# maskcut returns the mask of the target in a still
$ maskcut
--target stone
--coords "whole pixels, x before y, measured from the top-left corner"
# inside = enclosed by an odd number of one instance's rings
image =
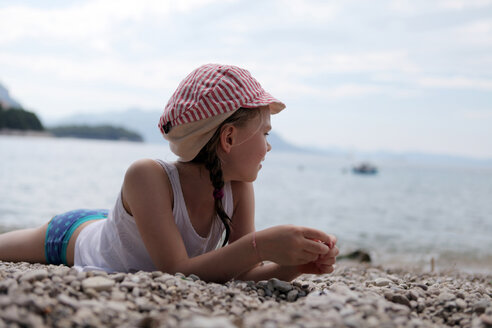
[[[388,286],[388,285],[393,282],[389,279],[385,278],[378,278],[374,280],[374,285],[380,287]]]
[[[100,291],[109,290],[114,286],[115,282],[114,280],[106,278],[102,276],[97,276],[93,277],[87,278],[82,281],[82,288],[85,290],[92,289],[96,291]]]
[[[48,277],[48,271],[43,269],[37,269],[39,270],[35,270],[29,271],[23,274],[19,279],[20,282],[28,281],[30,282],[35,281],[42,280]]]
[[[457,300],[456,298],[456,302],[455,300],[457,306],[461,309],[465,309],[467,306],[467,302],[460,298],[458,298]]]
[[[424,284],[418,284],[414,285],[424,290],[425,291],[429,290],[428,289],[428,286]]]
[[[79,307],[77,300],[72,298],[67,295],[63,294],[59,294],[61,295],[58,295],[57,299],[60,303],[64,305],[69,306],[75,309],[78,309]]]
[[[292,284],[288,282],[273,278],[272,280],[271,278],[272,284],[274,289],[279,291],[282,293],[286,293],[292,290],[293,288]]]
[[[454,301],[456,298],[457,297],[453,294],[448,292],[444,292],[439,294],[438,299],[441,303],[444,303],[450,301]]]
[[[417,301],[418,299],[418,294],[417,292],[413,290],[409,290],[406,295],[409,300]]]
[[[391,296],[391,301],[395,303],[404,305],[410,308],[412,307],[409,300],[403,295],[399,294],[395,294]]]
[[[181,323],[180,327],[185,328],[193,328],[197,327],[206,328],[234,328],[236,327],[228,318],[219,316],[215,317],[194,316],[189,319]]]
[[[189,277],[190,279],[191,277],[192,281],[197,281],[201,279],[196,275],[194,274],[190,274]]]
[[[124,280],[125,276],[125,274],[123,273],[115,273],[117,274],[110,275],[110,278],[117,282],[122,282]]]
[[[485,313],[481,315],[480,318],[483,324],[489,327],[492,327],[492,316],[490,315],[486,315]]]
[[[489,306],[490,302],[489,300],[485,299],[481,299],[473,304],[473,311],[478,314],[480,314],[484,313],[486,308]]]
[[[297,300],[298,296],[299,293],[297,289],[293,289],[289,291],[286,298],[288,302],[293,302]]]

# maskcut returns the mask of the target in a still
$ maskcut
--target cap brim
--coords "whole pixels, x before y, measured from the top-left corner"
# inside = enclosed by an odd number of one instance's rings
[[[284,103],[275,98],[267,92],[263,92],[260,96],[256,98],[252,101],[246,104],[244,104],[240,107],[251,108],[259,107],[263,106],[267,106],[270,108],[271,114],[276,114],[283,110],[286,107]]]

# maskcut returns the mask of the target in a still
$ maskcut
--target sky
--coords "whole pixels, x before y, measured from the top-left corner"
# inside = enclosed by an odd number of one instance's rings
[[[11,96],[46,121],[79,113],[94,113],[139,108],[145,110],[161,110],[181,80],[197,66],[207,63],[233,64],[248,69],[264,88],[287,105],[287,109],[272,118],[274,131],[296,145],[323,148],[335,147],[360,151],[420,152],[492,159],[492,0],[378,0],[372,1],[216,0],[62,1],[0,1],[0,83],[10,90]]]

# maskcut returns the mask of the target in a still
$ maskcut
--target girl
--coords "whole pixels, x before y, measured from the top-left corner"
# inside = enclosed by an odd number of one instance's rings
[[[56,216],[48,223],[38,228],[15,231],[0,235],[0,259],[6,261],[23,261],[72,265],[81,270],[97,270],[129,272],[141,270],[159,270],[171,273],[180,272],[186,275],[194,273],[206,281],[224,282],[233,279],[258,281],[275,277],[284,280],[291,280],[303,273],[331,273],[338,251],[335,237],[315,229],[290,225],[283,225],[255,232],[253,182],[256,178],[266,154],[272,148],[266,139],[271,128],[270,115],[281,111],[286,106],[263,90],[259,83],[245,70],[235,66],[208,64],[196,69],[182,81],[166,106],[158,126],[179,160],[175,163],[146,159],[135,162],[127,170],[121,191],[112,211],[98,210],[77,210]]]

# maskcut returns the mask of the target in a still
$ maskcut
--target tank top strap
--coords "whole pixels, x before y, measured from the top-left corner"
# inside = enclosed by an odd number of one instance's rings
[[[155,159],[165,170],[168,176],[173,192],[174,203],[173,206],[173,212],[176,210],[180,211],[184,211],[186,213],[182,213],[186,218],[188,215],[180,182],[178,170],[174,164],[163,161],[159,159]]]
[[[165,170],[168,176],[173,190],[174,198],[174,208],[186,208],[186,206],[182,190],[178,171],[175,165],[164,161],[159,159],[155,159]],[[230,182],[226,182],[224,186],[224,193],[223,204],[225,212],[231,217],[233,213],[233,198],[231,184]],[[186,217],[188,217],[186,210]]]

